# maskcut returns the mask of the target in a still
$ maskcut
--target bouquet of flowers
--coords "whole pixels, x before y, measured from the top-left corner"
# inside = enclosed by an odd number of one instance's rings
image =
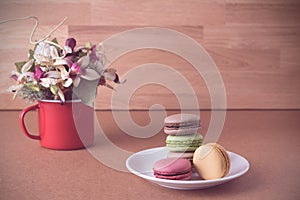
[[[121,83],[115,69],[111,68],[105,69],[104,67],[105,57],[102,44],[94,45],[88,43],[84,46],[76,48],[76,40],[73,38],[68,38],[63,46],[60,46],[56,39],[50,40],[43,40],[36,44],[33,50],[29,50],[28,60],[15,63],[17,69],[12,72],[11,77],[16,81],[16,85],[10,87],[10,91],[14,92],[14,97],[19,96],[30,101],[30,102],[38,100],[60,100],[63,104],[66,100],[77,99],[81,99],[82,102],[88,105],[92,105],[97,93],[97,88],[99,85],[108,87],[112,89],[114,88],[106,82],[107,80],[116,83]]]

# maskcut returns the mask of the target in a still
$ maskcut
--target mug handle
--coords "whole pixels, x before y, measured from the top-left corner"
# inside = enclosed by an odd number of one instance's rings
[[[39,140],[41,140],[41,137],[38,135],[33,135],[28,132],[26,127],[25,125],[25,121],[24,121],[26,113],[33,110],[39,109],[39,105],[37,104],[26,108],[20,113],[19,118],[20,126],[24,134],[28,137],[32,139]]]

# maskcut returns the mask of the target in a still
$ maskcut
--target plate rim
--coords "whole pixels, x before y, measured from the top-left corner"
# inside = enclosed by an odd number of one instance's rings
[[[243,160],[246,163],[245,168],[237,173],[230,176],[224,176],[226,177],[210,180],[175,180],[161,179],[144,174],[132,168],[129,163],[131,159],[135,156],[139,154],[147,153],[152,151],[156,151],[164,149],[166,149],[166,147],[153,147],[155,148],[151,148],[139,151],[133,154],[126,159],[126,166],[129,171],[130,172],[135,175],[142,178],[155,183],[157,184],[162,183],[182,184],[187,185],[209,184],[213,183],[217,183],[226,182],[239,177],[245,174],[250,168],[250,164],[248,160],[244,157],[236,153],[229,151],[227,151],[228,153],[236,156]]]

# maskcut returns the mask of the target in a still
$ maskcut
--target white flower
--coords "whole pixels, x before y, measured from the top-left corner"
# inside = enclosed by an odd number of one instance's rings
[[[52,85],[56,85],[61,84],[64,86],[62,87],[69,87],[72,85],[73,81],[69,76],[69,72],[62,66],[58,66],[59,71],[50,71],[45,73],[45,78],[41,78],[40,81],[41,81],[40,84],[45,87],[48,88]]]
[[[34,53],[33,58],[34,56],[34,58],[38,64],[48,64],[48,63],[52,64],[54,59],[59,57],[57,50],[55,47],[49,44],[44,42],[40,42],[36,47]]]
[[[89,55],[83,57],[78,60],[78,63],[82,71],[82,74],[80,74],[75,78],[74,82],[74,86],[76,87],[79,85],[80,81],[81,78],[86,80],[93,81],[99,79],[102,75],[104,71],[104,68],[101,62],[99,61],[95,61],[93,62],[90,58],[90,54],[87,54]]]
[[[40,84],[41,85],[45,87],[45,88],[49,88],[51,85],[55,85],[60,81],[59,79],[51,78],[41,78],[40,81],[41,81]]]

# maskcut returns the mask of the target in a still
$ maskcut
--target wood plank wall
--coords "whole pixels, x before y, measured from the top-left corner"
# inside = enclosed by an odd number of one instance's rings
[[[249,108],[254,109],[300,109],[300,1],[296,0],[158,0],[147,1],[143,0],[81,0],[77,1],[67,0],[0,0],[0,20],[30,15],[34,15],[39,18],[40,24],[35,38],[39,38],[45,34],[65,17],[69,17],[68,21],[54,34],[62,44],[67,37],[76,37],[80,44],[90,41],[94,43],[98,43],[120,32],[136,28],[153,26],[170,28],[186,34],[201,44],[208,52],[217,65],[223,79],[227,97],[227,107],[231,109]],[[0,85],[0,109],[21,109],[28,105],[22,100],[11,101],[12,95],[5,90],[14,82],[8,78],[15,62],[26,58],[28,48],[32,48],[28,41],[29,35],[33,26],[34,22],[29,20],[0,25],[0,70],[1,74]],[[178,70],[190,83],[197,96],[201,109],[209,109],[211,104],[209,93],[204,81],[195,71],[192,66],[183,59],[168,52],[148,49],[132,52],[121,57],[111,64],[117,68],[121,76],[139,65],[152,62],[164,64]],[[181,108],[174,94],[170,90],[158,85],[154,84],[144,86],[135,91],[129,102],[131,109],[147,109],[154,104],[161,104],[169,109],[176,109]],[[97,109],[111,109],[111,90],[101,87],[95,104]],[[160,72],[153,71],[150,76]]]

